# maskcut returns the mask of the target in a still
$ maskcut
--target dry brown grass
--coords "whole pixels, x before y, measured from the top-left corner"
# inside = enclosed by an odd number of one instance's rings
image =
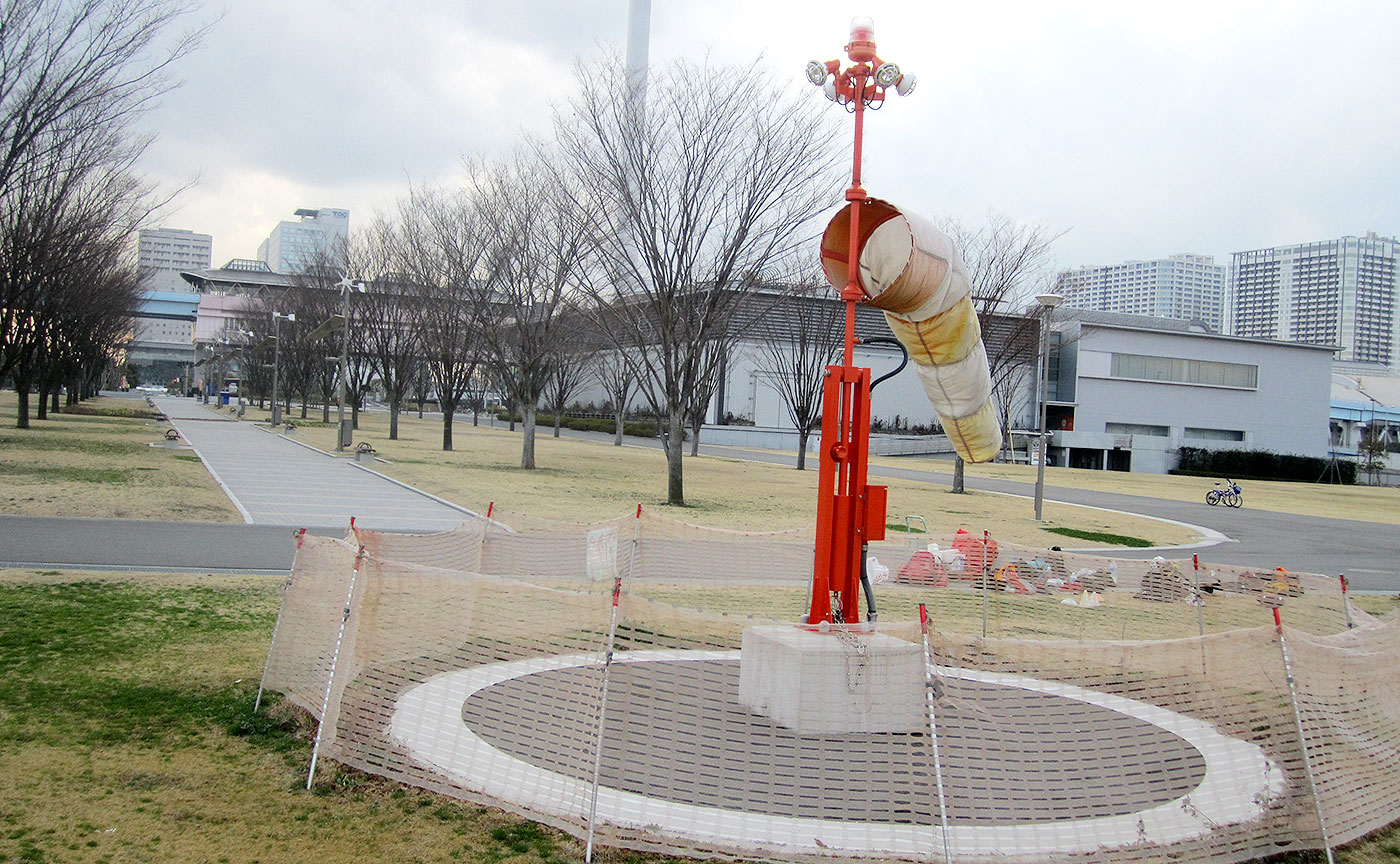
[[[242,522],[241,518],[195,455],[188,450],[148,446],[154,442],[162,442],[166,426],[146,417],[106,416],[100,413],[50,414],[46,421],[31,418],[30,429],[16,429],[16,396],[11,390],[0,393],[0,513],[19,515],[145,519],[187,521]],[[98,397],[83,404],[83,410],[95,412],[145,408],[144,401]]]
[[[387,413],[363,413],[355,442],[368,441],[389,464],[375,464],[375,470],[479,512],[492,502],[505,512],[568,521],[590,521],[624,515],[638,506],[696,524],[741,530],[769,531],[811,526],[814,517],[817,474],[764,463],[702,455],[685,459],[686,508],[665,506],[665,461],[661,451],[644,446],[615,447],[608,443],[565,436],[555,439],[550,429],[539,429],[536,447],[537,470],[520,470],[521,434],[483,418],[480,427],[461,420],[454,424],[454,451],[441,451],[441,420],[402,416],[399,440],[389,440]],[[1044,525],[1034,522],[1029,501],[991,493],[950,494],[942,485],[881,478],[889,487],[889,522],[902,523],[906,513],[925,516],[934,535],[951,534],[959,528],[990,531],[1001,540],[1036,545],[1101,546],[1106,544],[1064,538],[1044,528],[1064,527],[1144,538],[1158,545],[1175,545],[1199,539],[1191,529],[1153,519],[1049,502]],[[335,429],[321,426],[299,426],[296,438],[326,451],[335,448]],[[250,409],[246,417],[265,422],[267,413]]]
[[[1302,515],[1348,519],[1400,525],[1400,488],[1334,485],[1251,480],[1239,481],[1244,493],[1244,506],[1253,509]],[[1047,467],[1045,481],[1047,487],[1059,487],[1143,496],[1160,499],[1203,503],[1216,478],[1119,472]],[[967,466],[968,476],[1034,482],[1035,468],[1031,466],[989,463]],[[915,458],[880,463],[938,471],[948,469],[947,463]]]

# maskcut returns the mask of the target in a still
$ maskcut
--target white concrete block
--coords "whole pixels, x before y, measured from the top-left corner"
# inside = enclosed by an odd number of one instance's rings
[[[749,627],[744,631],[740,665],[740,701],[746,708],[792,730],[809,735],[858,732],[912,732],[926,729],[927,720],[924,698],[924,663],[921,645],[876,632],[860,632],[858,626],[842,632],[815,632],[792,624]]]

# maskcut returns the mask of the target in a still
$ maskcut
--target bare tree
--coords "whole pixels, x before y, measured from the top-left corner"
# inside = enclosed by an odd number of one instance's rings
[[[646,89],[650,103],[638,111],[629,88],[618,87],[613,63],[579,66],[580,94],[556,115],[556,134],[569,169],[559,186],[574,195],[578,208],[593,220],[588,288],[619,325],[611,333],[623,356],[638,363],[640,391],[667,423],[667,502],[685,505],[682,456],[684,421],[707,372],[706,345],[728,334],[735,309],[756,286],[748,277],[792,252],[807,238],[801,231],[817,213],[835,203],[841,150],[834,145],[834,119],[823,105],[772,84],[759,66],[719,67],[707,62],[699,66],[679,62],[657,73]]]
[[[545,389],[545,394],[554,414],[553,437],[560,437],[562,418],[568,402],[576,395],[588,378],[592,360],[592,353],[586,346],[578,347],[565,344],[560,346],[551,362],[551,373]]]
[[[615,350],[602,350],[594,354],[592,369],[594,377],[603,389],[609,403],[613,406],[614,416],[614,446],[622,446],[627,412],[631,397],[636,387],[637,376],[633,364],[628,362],[624,356]]]
[[[838,353],[844,345],[844,305],[832,295],[825,279],[815,274],[797,284],[788,303],[789,314],[769,318],[757,332],[765,361],[772,374],[772,381],[798,433],[797,470],[804,470],[810,434],[819,423],[826,366],[836,361]]]
[[[443,415],[442,450],[453,450],[453,419],[479,370],[481,345],[474,307],[482,292],[481,263],[489,246],[480,213],[466,196],[431,187],[414,188],[399,204],[400,242],[395,249],[396,271],[405,274],[419,292],[415,319],[429,375]]]
[[[578,345],[570,340],[569,319],[578,317],[569,301],[575,292],[590,223],[552,181],[558,174],[545,147],[520,150],[484,171],[474,171],[474,200],[492,209],[493,239],[487,261],[489,274],[474,304],[482,345],[498,379],[505,384],[505,395],[522,416],[522,469],[535,469],[536,408],[552,384],[556,395],[568,396],[581,382],[581,365],[573,354]]]
[[[416,301],[413,288],[405,277],[394,273],[394,251],[400,243],[393,225],[386,219],[376,218],[360,237],[354,256],[359,272],[378,274],[360,304],[362,315],[360,328],[364,344],[364,354],[371,366],[372,375],[377,376],[388,400],[390,416],[389,438],[397,441],[399,416],[402,401],[411,385],[421,346],[415,321]]]
[[[1003,441],[1007,441],[1012,408],[1025,380],[1027,364],[1034,364],[1038,347],[1042,315],[1037,311],[1023,313],[1032,294],[1052,276],[1052,245],[1064,232],[1055,232],[1040,223],[1019,223],[1002,214],[992,212],[985,225],[974,229],[954,219],[945,219],[939,224],[960,252],[970,275],[974,302],[986,346],[993,393],[1002,419]],[[965,492],[963,459],[956,456],[952,492]]]

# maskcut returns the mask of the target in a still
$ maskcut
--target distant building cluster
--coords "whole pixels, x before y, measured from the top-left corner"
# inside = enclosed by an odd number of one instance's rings
[[[1397,239],[1365,234],[1233,253],[1227,269],[1207,256],[1184,254],[1164,258],[1066,270],[1059,275],[1056,288],[1070,306],[1090,310],[1195,320],[1220,334],[1333,347],[1338,361],[1400,373],[1400,270],[1397,266]]]
[[[1226,267],[1216,264],[1211,256],[1181,254],[1162,259],[1124,262],[1120,264],[1095,267],[1084,267],[1060,273],[1057,293],[1063,295],[1068,306],[1090,310],[1201,321],[1214,332],[1222,332],[1223,314],[1226,289]]]

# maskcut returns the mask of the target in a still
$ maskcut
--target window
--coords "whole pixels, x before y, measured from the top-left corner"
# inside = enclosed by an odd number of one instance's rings
[[[1257,389],[1258,369],[1257,365],[1120,353],[1114,352],[1112,356],[1110,376],[1115,378],[1243,389]]]
[[[1106,422],[1104,431],[1109,434],[1122,435],[1138,435],[1158,437],[1169,437],[1169,428],[1164,426],[1145,424]]]
[[[1185,427],[1183,435],[1187,438],[1210,440],[1237,441],[1244,441],[1244,432],[1240,430],[1229,430],[1189,427]]]

